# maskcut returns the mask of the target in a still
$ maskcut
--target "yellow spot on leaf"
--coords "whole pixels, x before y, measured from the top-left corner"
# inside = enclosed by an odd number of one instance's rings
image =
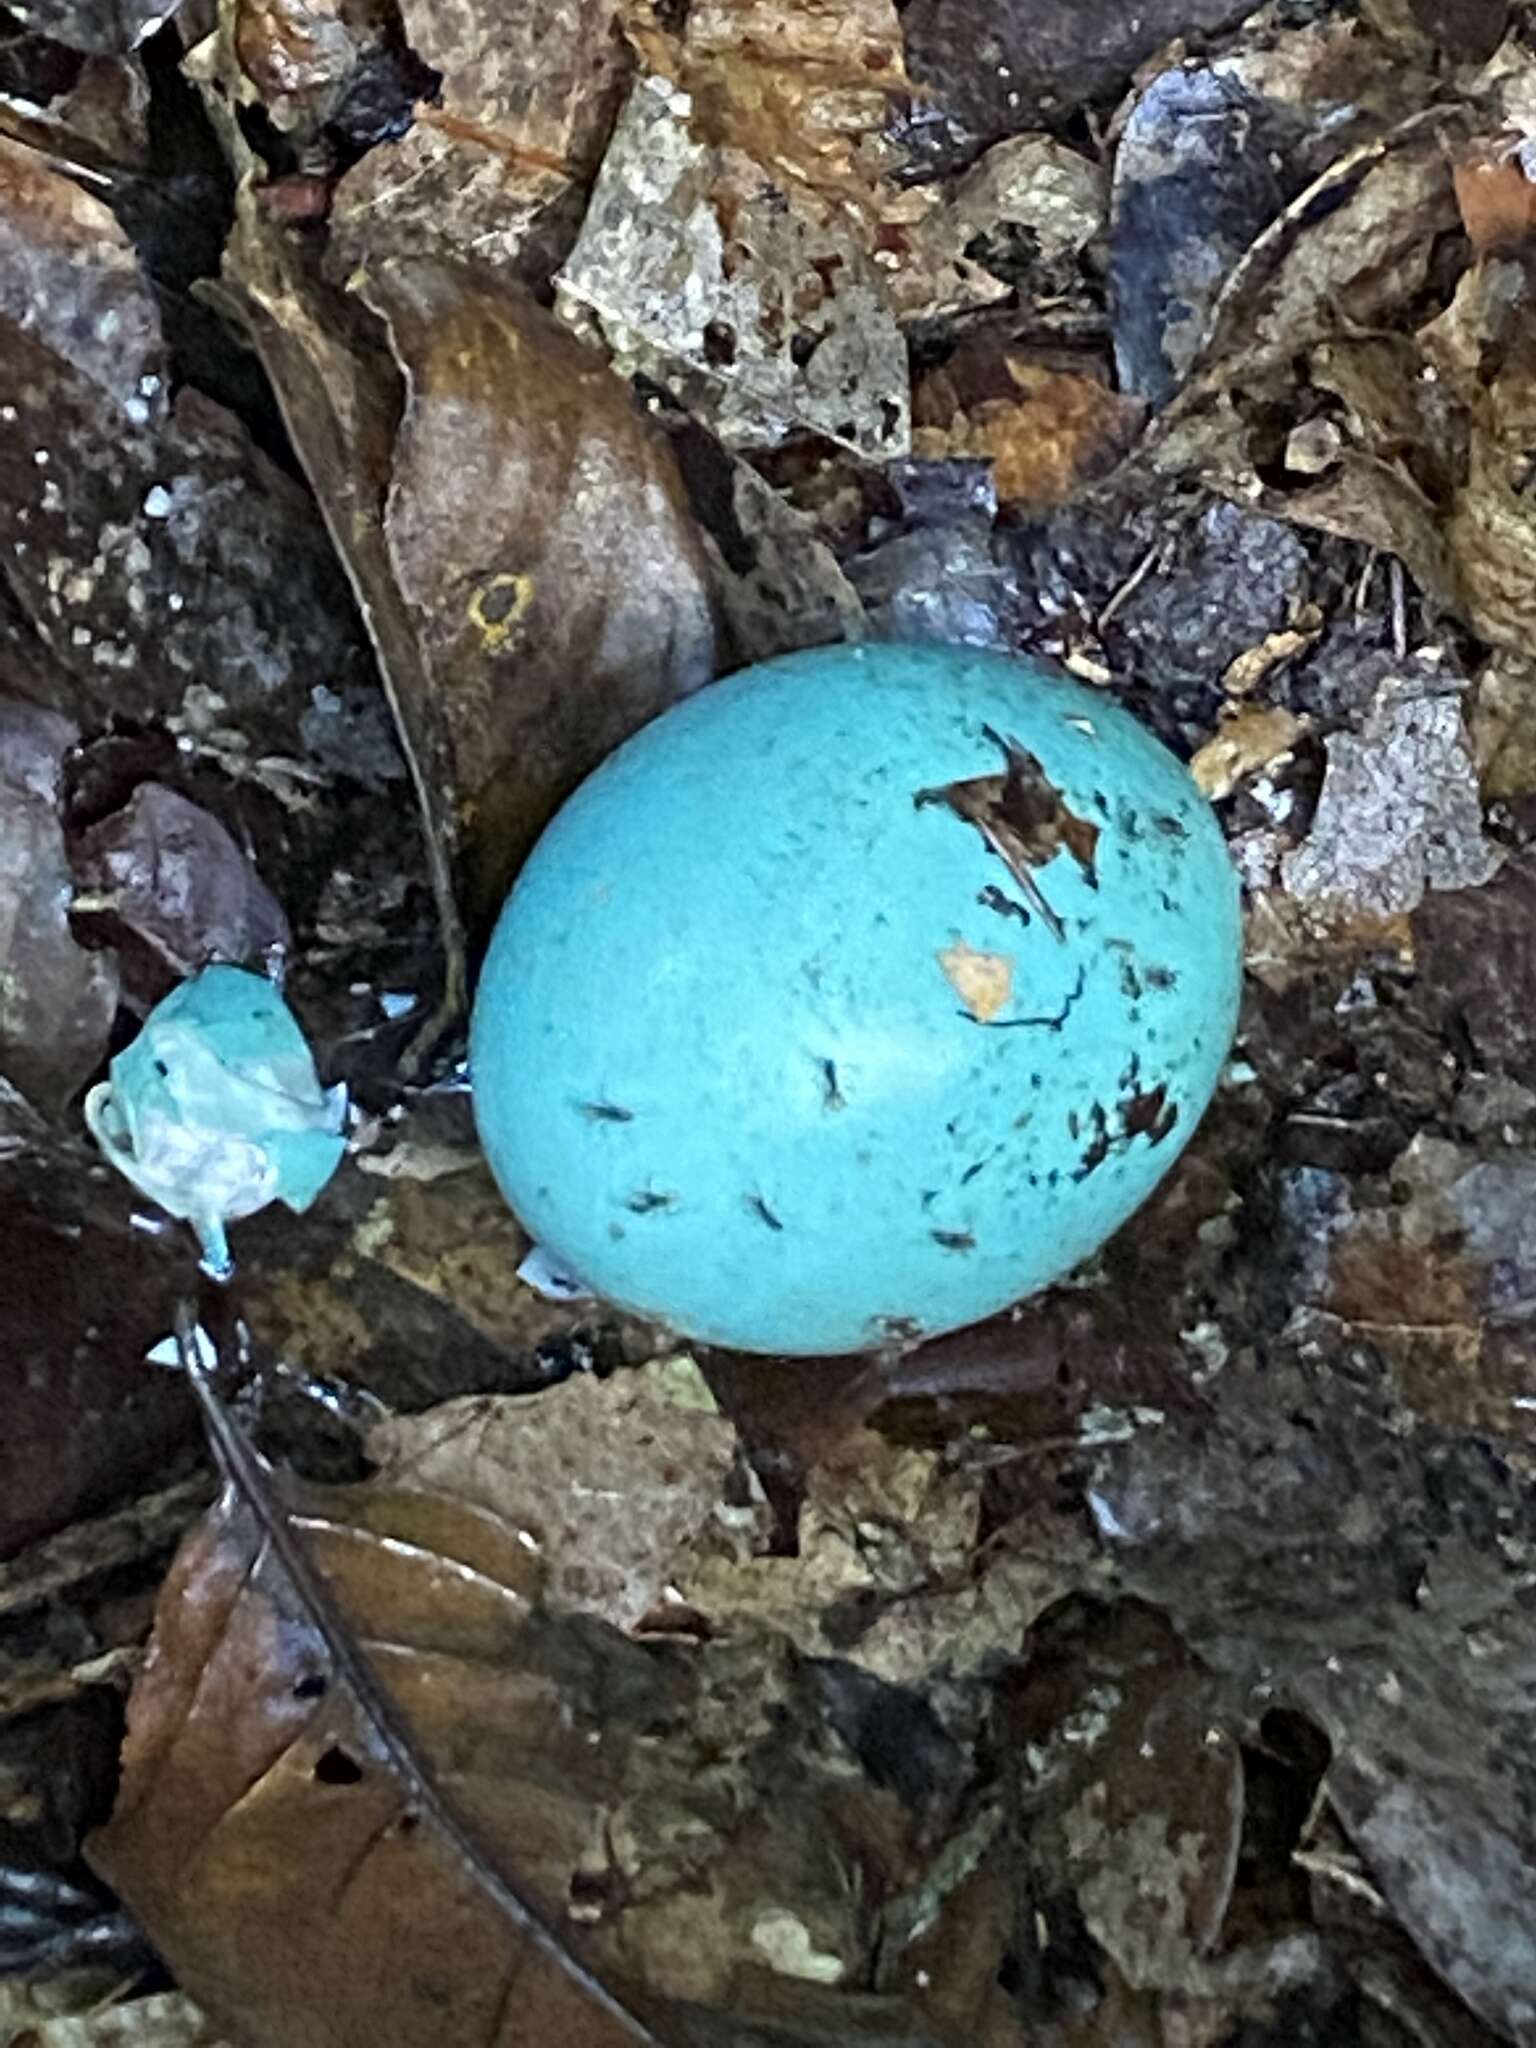
[[[469,616],[480,632],[487,652],[494,652],[501,647],[526,615],[534,595],[534,581],[529,575],[505,572],[492,576],[474,593],[469,605]]]
[[[991,1022],[1011,1001],[1013,990],[1013,959],[1009,956],[975,949],[958,939],[954,944],[936,954],[939,964],[947,979],[971,1015],[982,1023]]]

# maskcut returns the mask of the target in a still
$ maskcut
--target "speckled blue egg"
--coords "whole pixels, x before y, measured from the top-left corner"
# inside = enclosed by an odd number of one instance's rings
[[[479,1130],[497,1182],[535,1240],[603,1297],[701,1340],[768,1354],[832,1354],[933,1335],[987,1316],[1071,1270],[1135,1210],[1170,1167],[1209,1102],[1235,1028],[1241,957],[1238,886],[1215,816],[1182,765],[1123,709],[1039,664],[955,647],[880,645],[799,652],[738,673],[668,712],[615,753],[568,801],[536,846],[499,919],[476,998],[470,1060]]]

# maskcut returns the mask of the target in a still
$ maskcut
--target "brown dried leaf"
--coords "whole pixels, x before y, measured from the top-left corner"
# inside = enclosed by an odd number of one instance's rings
[[[734,1457],[735,1431],[719,1415],[695,1364],[679,1357],[600,1380],[581,1374],[546,1394],[526,1399],[474,1399],[444,1404],[421,1416],[390,1419],[370,1433],[369,1450],[390,1487],[446,1493],[467,1505],[514,1519],[541,1565],[544,1597],[550,1608],[592,1612],[622,1628],[632,1628],[663,1600],[678,1554],[698,1537],[721,1502]]]
[[[317,779],[389,753],[371,670],[329,545],[306,493],[257,449],[233,416],[188,385],[171,401],[154,297],[111,214],[31,153],[0,144],[8,300],[0,294],[0,346],[7,362],[7,401],[0,413],[0,561],[17,606],[69,685],[62,709],[89,727],[112,716],[160,721],[184,732],[192,746],[293,798]],[[336,714],[318,730],[306,723],[320,682],[339,700]]]
[[[1186,1980],[1192,1963],[1217,1945],[1236,1869],[1244,1805],[1242,1759],[1236,1739],[1219,1721],[1218,1691],[1162,1615],[1133,1601],[1106,1608],[1069,1602],[1045,1617],[1032,1636],[1027,1676],[1016,1688],[1010,1733],[1031,1758],[1031,1839],[1037,1850],[1050,1840],[1090,1930],[1134,1988],[1173,1988]]]
[[[1472,740],[1481,789],[1486,802],[1515,800],[1536,791],[1536,671],[1520,655],[1498,654],[1477,676],[1470,720]]]
[[[905,13],[908,60],[914,76],[970,134],[987,140],[1048,122],[1055,126],[1086,104],[1113,104],[1139,67],[1164,44],[1240,20],[1250,10],[1243,0],[1155,0],[1128,10],[1119,0],[915,0]]]
[[[1304,722],[1284,708],[1245,704],[1223,718],[1214,737],[1196,752],[1189,766],[1196,782],[1208,798],[1215,802],[1231,794],[1245,778],[1287,754],[1305,728]]]
[[[1511,13],[1509,0],[1408,0],[1414,20],[1456,63],[1483,63],[1494,54],[1505,34]]]
[[[439,104],[418,107],[415,125],[394,147],[372,150],[340,181],[331,216],[336,259],[343,265],[376,260],[387,254],[454,253],[489,268],[509,266],[531,281],[542,279],[566,251],[579,223],[580,195],[595,173],[633,66],[618,27],[622,10],[615,0],[540,0],[509,9],[484,7],[473,0],[405,0],[400,14],[408,41],[420,60],[442,74]]]
[[[1039,511],[1071,500],[1084,482],[1107,471],[1129,447],[1145,416],[1141,402],[1112,393],[1096,378],[1009,356],[1006,369],[1018,396],[982,400],[968,409],[958,406],[947,371],[936,371],[914,395],[915,417],[935,424],[918,426],[913,438],[914,454],[927,459],[977,457],[991,460],[997,498],[1002,505]]]
[[[70,853],[78,889],[73,910],[106,917],[144,943],[168,972],[167,981],[189,975],[214,960],[261,966],[270,954],[286,954],[293,941],[285,913],[225,827],[207,811],[161,783],[141,783],[126,807],[83,834]]]
[[[1076,280],[1077,257],[1103,232],[1108,212],[1108,182],[1102,167],[1049,136],[1023,135],[996,143],[959,179],[953,191],[912,224],[887,237],[901,261],[890,277],[893,302],[904,322],[933,320],[1004,300],[1019,284],[1020,265],[1028,265],[1023,285],[1043,319]]]
[[[391,566],[420,642],[432,696],[426,713],[438,724],[472,855],[470,901],[482,914],[496,908],[520,859],[559,803],[600,760],[650,718],[713,677],[716,651],[705,559],[669,446],[604,364],[519,293],[430,259],[385,264],[363,289],[386,323],[409,393],[395,448],[385,526]]]
[[[190,1277],[195,1257],[178,1234],[153,1234],[134,1228],[118,1191],[91,1180],[91,1163],[83,1138],[77,1149],[52,1149],[33,1165],[25,1159],[10,1163],[0,1187],[0,1235],[6,1246],[10,1272],[5,1309],[5,1346],[12,1368],[0,1374],[0,1559],[108,1507],[177,1471],[196,1434],[195,1416],[185,1387],[172,1375],[147,1369],[144,1353],[164,1337],[169,1292]]]
[[[1496,371],[1482,385],[1474,404],[1467,475],[1452,507],[1446,533],[1466,594],[1466,612],[1475,630],[1488,642],[1521,655],[1529,651],[1536,622],[1536,515],[1526,495],[1527,451],[1536,432],[1536,350],[1521,332]]]
[[[1018,1603],[1051,1596],[1061,1588],[1055,1565],[1030,1558],[972,1590],[965,1583],[978,1532],[983,1474],[978,1467],[957,1466],[939,1453],[894,1445],[872,1431],[854,1428],[827,1447],[808,1473],[793,1555],[739,1554],[710,1532],[677,1567],[677,1589],[715,1630],[765,1626],[788,1637],[808,1655],[841,1654],[893,1681],[920,1679],[939,1664],[1016,1640]]]
[[[721,668],[729,670],[799,648],[865,638],[867,627],[863,605],[813,518],[790,504],[746,461],[731,455],[697,423],[674,413],[666,421],[689,500],[707,549],[713,595],[722,630]]]
[[[1415,140],[1411,133],[1392,145],[1368,144],[1325,172],[1257,241],[1229,280],[1217,305],[1205,358],[1224,382],[1241,382],[1261,366],[1277,363],[1333,335],[1389,324],[1395,311],[1424,284],[1438,236],[1456,222],[1451,174],[1440,141]],[[1317,218],[1317,203],[1325,195],[1343,198]]]
[[[873,1882],[910,1884],[920,1867],[917,1831],[896,1796],[862,1784],[842,1742],[827,1747],[819,1686],[782,1647],[748,1640],[706,1651],[642,1649],[599,1621],[539,1614],[520,1592],[528,1556],[512,1523],[448,1497],[373,1486],[321,1493],[273,1481],[197,1375],[230,1484],[221,1503],[185,1544],[161,1599],[153,1653],[133,1696],[118,1811],[90,1849],[194,1997],[237,2040],[269,2047],[355,2043],[565,2044],[577,2048],[641,2041],[710,2048],[741,2040],[799,2048],[830,2039],[939,2048],[939,2038],[904,2001],[864,1997],[877,1935],[866,1910]]]
[[[1424,594],[1449,611],[1460,612],[1466,609],[1462,583],[1468,565],[1446,538],[1443,515],[1399,463],[1384,461],[1361,450],[1347,450],[1325,481],[1301,491],[1269,495],[1263,502],[1269,508],[1298,523],[1364,543],[1400,556]]]
[[[72,885],[57,805],[63,753],[77,736],[67,720],[25,704],[0,698],[0,1073],[38,1108],[55,1112],[83,1085],[105,1054],[118,996],[118,968],[109,954],[84,950],[76,941],[69,920]]]
[[[1518,156],[1512,153],[1496,154],[1487,150],[1463,153],[1453,165],[1454,189],[1463,227],[1478,256],[1494,251],[1509,249],[1524,241],[1536,225],[1536,188],[1529,180]]]
[[[37,338],[118,404],[130,408],[136,399],[146,418],[150,411],[140,386],[144,377],[157,380],[165,365],[158,311],[131,244],[107,204],[55,170],[42,155],[0,136],[0,319]]]
[[[716,0],[690,12],[685,41],[652,49],[668,71],[637,82],[618,121],[579,236],[558,281],[569,314],[593,319],[625,363],[645,368],[706,416],[728,446],[774,446],[798,427],[870,455],[904,454],[909,431],[906,356],[878,261],[883,131],[889,96],[903,85],[900,32],[891,0],[859,0],[855,9],[816,4],[785,9],[779,0]]]

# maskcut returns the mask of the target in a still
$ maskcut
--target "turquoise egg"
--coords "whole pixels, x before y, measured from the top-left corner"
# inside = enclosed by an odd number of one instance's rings
[[[825,1355],[927,1337],[985,1317],[1069,1272],[1142,1204],[1190,1137],[1218,1081],[1235,1026],[1242,968],[1238,883],[1214,814],[1183,766],[1123,709],[1042,664],[954,647],[872,645],[797,652],[736,674],[666,713],[618,750],[573,795],[542,836],[502,911],[479,983],[470,1042],[474,1098],[483,1147],[508,1202],[554,1262],[612,1301],[703,1341],[765,1353]]]

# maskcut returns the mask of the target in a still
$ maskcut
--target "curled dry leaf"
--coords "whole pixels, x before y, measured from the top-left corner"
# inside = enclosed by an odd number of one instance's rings
[[[223,1500],[185,1543],[162,1595],[153,1650],[132,1701],[119,1806],[90,1851],[199,2003],[236,2041],[276,2048],[357,2042],[537,2045],[796,2048],[861,2039],[875,2048],[952,2048],[911,2002],[865,1996],[878,1935],[865,1908],[875,1871],[900,1890],[922,1869],[917,1838],[896,1794],[861,1786],[847,1747],[824,1732],[824,1691],[787,1650],[766,1643],[644,1649],[592,1618],[541,1614],[529,1599],[532,1561],[512,1522],[444,1495],[373,1486],[320,1492],[273,1479],[197,1374],[229,1482]]]
[[[306,493],[258,450],[233,416],[189,386],[171,398],[155,297],[112,213],[30,152],[0,142],[1,334],[9,401],[0,412],[0,528],[5,578],[20,613],[54,659],[65,711],[89,729],[111,715],[171,724],[201,748],[294,797],[316,776],[303,724],[320,680],[343,705],[325,731],[334,750],[318,770],[345,773],[352,755],[378,751],[378,705],[369,662],[327,540]]]
[[[786,501],[747,461],[732,455],[696,423],[674,414],[667,421],[685,488],[706,547],[712,591],[722,633],[721,667],[728,670],[802,647],[865,637],[866,623],[862,602],[813,519]]]
[[[385,527],[390,565],[419,641],[432,695],[425,714],[438,725],[472,856],[470,902],[483,914],[494,911],[515,868],[557,805],[616,745],[670,704],[711,679],[717,658],[705,560],[668,441],[642,415],[607,366],[523,295],[430,258],[384,264],[363,289],[385,321],[409,394],[394,451]]]
[[[1364,144],[1324,172],[1255,241],[1226,282],[1213,312],[1206,352],[1213,374],[1229,385],[1338,332],[1361,332],[1385,321],[1422,286],[1428,274],[1438,236],[1457,223],[1450,169],[1438,136],[1424,138],[1413,123],[1392,143]]]
[[[1078,259],[1103,230],[1108,211],[1108,183],[1102,167],[1048,135],[1023,135],[996,143],[958,180],[954,188],[915,224],[886,239],[899,242],[900,266],[891,273],[892,301],[905,322],[929,321],[1006,299],[1013,290],[1025,295],[1045,321],[1078,284]]]

